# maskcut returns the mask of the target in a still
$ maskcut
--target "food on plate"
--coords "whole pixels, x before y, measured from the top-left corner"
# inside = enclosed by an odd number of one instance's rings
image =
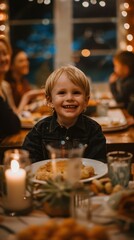
[[[111,95],[106,93],[102,93],[100,96],[100,99],[104,99],[108,100],[111,99]]]
[[[111,125],[116,126],[120,125],[121,123],[122,122],[118,119],[112,119],[111,121]]]
[[[52,113],[52,108],[49,107],[51,106],[45,105],[41,105],[43,106],[39,106],[36,110],[36,112],[37,112],[43,115],[44,114],[51,115]]]
[[[110,116],[112,117],[108,116],[104,117],[103,116],[101,117],[93,117],[93,119],[101,125],[104,129],[107,128],[112,129],[124,126],[127,126],[127,123],[125,119],[118,118],[114,117]]]
[[[112,186],[112,184],[110,178],[106,177],[108,178],[96,179],[92,180],[89,186],[90,190],[96,194],[96,195],[100,195],[111,194],[119,191],[123,189],[123,187],[122,186],[118,184],[119,185]]]
[[[24,240],[28,239],[37,240],[41,239],[46,240],[72,240],[76,239],[83,240],[108,240],[108,235],[104,226],[96,225],[89,229],[84,226],[77,223],[75,219],[69,218],[63,220],[59,222],[56,220],[50,220],[47,222],[41,225],[34,225],[30,226],[18,233],[17,234],[17,239],[20,240]]]
[[[88,106],[97,106],[97,104],[98,104],[96,100],[92,99],[89,99],[88,104]]]
[[[123,189],[123,190],[116,193],[112,195],[111,196],[108,201],[108,203],[109,207],[116,211],[118,213],[117,216],[121,216],[128,217],[133,220],[134,220],[134,189]]]
[[[28,112],[30,113],[26,115],[25,113],[23,116],[23,113],[21,117],[20,115],[21,123],[24,124],[33,124],[43,116],[39,113],[38,112],[32,113]]]
[[[111,124],[108,122],[102,122],[99,124],[103,127],[107,127]]]
[[[55,161],[55,165],[52,164],[52,161],[47,162],[39,167],[35,173],[35,178],[38,180],[46,180],[53,177],[54,171],[56,170],[57,175],[62,175],[64,179],[66,176],[68,164],[68,161],[66,160]],[[85,166],[82,162],[81,165],[81,177],[79,178],[84,179],[89,178],[95,175],[95,172],[93,167],[91,166]]]

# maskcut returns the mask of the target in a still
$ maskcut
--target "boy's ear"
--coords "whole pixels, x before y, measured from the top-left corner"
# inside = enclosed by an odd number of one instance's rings
[[[47,99],[47,103],[49,106],[49,107],[53,108],[53,106],[52,99],[49,97],[45,98]]]
[[[47,103],[50,104],[51,104],[52,101],[50,97],[48,96],[46,96]]]
[[[86,100],[87,104],[88,104],[90,97],[89,95],[87,98],[86,96]]]

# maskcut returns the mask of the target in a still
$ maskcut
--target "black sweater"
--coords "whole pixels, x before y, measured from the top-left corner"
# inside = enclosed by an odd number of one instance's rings
[[[12,110],[9,106],[7,102],[3,100],[3,99],[0,95],[0,138],[6,137],[7,136],[11,134],[13,134],[19,131],[21,127],[21,125],[20,121],[18,117]]]

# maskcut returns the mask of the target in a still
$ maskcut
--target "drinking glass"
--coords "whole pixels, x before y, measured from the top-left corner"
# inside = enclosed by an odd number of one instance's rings
[[[73,191],[71,195],[70,208],[71,217],[72,217],[78,220],[79,221],[84,222],[88,222],[90,220],[91,216],[91,206],[90,202],[91,194],[88,188],[88,190],[82,189],[84,190],[81,190]]]
[[[31,177],[32,179],[31,170],[31,162],[29,158],[29,152],[25,150],[17,149],[13,149],[5,151],[4,158],[3,176],[2,183],[2,202],[4,210],[5,213],[12,216],[25,214],[31,210],[32,208],[32,186]]]
[[[55,147],[55,145],[47,145],[47,149],[49,150],[50,157],[52,160],[52,164],[53,174],[54,178],[58,173],[56,162],[62,160],[67,161],[66,164],[66,178],[72,183],[74,183],[80,180],[81,170],[82,160],[82,156],[84,151],[86,147],[87,146],[80,143],[73,145],[73,147],[65,144],[62,144],[62,141],[61,144]]]
[[[124,187],[127,187],[130,179],[131,173],[131,160],[133,156],[134,155],[128,152],[122,151],[112,151],[114,152],[110,152],[107,154],[108,170],[108,174],[112,182],[113,187],[114,186],[118,184],[119,184]]]
[[[98,101],[97,110],[97,116],[101,117],[102,116],[107,116],[108,114],[108,112],[109,104],[107,100],[100,100]]]

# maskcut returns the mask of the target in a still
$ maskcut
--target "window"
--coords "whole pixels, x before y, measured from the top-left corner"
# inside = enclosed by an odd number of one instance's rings
[[[116,24],[116,0],[105,1],[106,5],[105,7],[99,6],[99,0],[96,5],[94,0],[90,1],[89,7],[82,7],[82,1],[78,1],[72,0],[72,26],[73,30],[72,35],[72,50],[71,57],[73,56],[74,64],[91,77],[93,81],[106,81],[109,74],[112,70],[112,56],[117,46],[116,31],[117,33]],[[26,0],[20,1],[13,0],[9,2],[10,16],[10,37],[13,48],[20,47],[24,49],[28,54],[30,59],[31,65],[30,81],[38,85],[42,85],[47,77],[54,68],[54,62],[56,54],[57,54],[54,39],[55,30],[54,25],[55,20],[54,17],[54,2],[57,1],[65,2],[60,0],[54,0],[50,1],[50,4],[37,3],[37,0],[30,1]],[[66,18],[66,13],[63,14]],[[66,30],[65,32],[61,34],[66,34]]]
[[[106,1],[102,1],[107,5],[102,6],[98,3],[101,1],[85,1],[89,3],[89,6],[85,7],[82,4],[84,1],[77,1],[73,0],[73,47],[74,59],[75,65],[82,69],[85,73],[91,77],[94,82],[101,81],[107,81],[108,77],[112,70],[112,57],[117,47],[117,39],[116,34],[117,30],[116,23],[116,1],[114,0]]]

